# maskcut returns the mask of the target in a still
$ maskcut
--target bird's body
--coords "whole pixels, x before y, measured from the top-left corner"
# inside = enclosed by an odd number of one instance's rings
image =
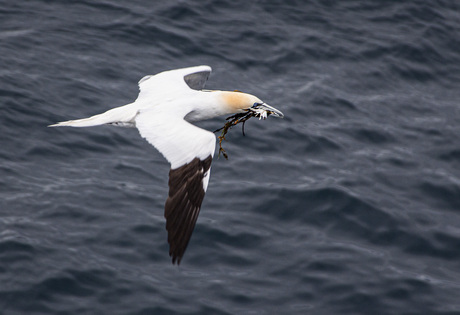
[[[87,118],[57,123],[52,127],[59,126],[86,127],[107,124],[138,128],[141,136],[158,149],[171,165],[169,184],[169,193],[165,206],[166,227],[168,231],[168,240],[173,261],[180,263],[194,228],[209,181],[211,163],[215,149],[216,139],[213,133],[195,126],[191,122],[208,119],[223,115],[253,111],[265,118],[267,114],[283,117],[281,112],[266,104],[253,95],[238,92],[202,90],[211,71],[210,66],[198,66],[162,72],[152,76],[147,76],[139,81],[140,92],[138,98],[132,103],[109,110],[101,114]]]

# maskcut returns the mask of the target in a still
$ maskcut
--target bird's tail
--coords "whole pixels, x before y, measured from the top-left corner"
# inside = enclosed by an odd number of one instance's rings
[[[74,120],[65,121],[50,125],[47,127],[59,127],[63,126],[78,127],[85,127],[96,126],[106,124],[112,124],[127,125],[131,124],[133,120],[137,113],[137,110],[131,106],[129,106],[133,104],[129,104],[121,107],[114,108],[103,113],[86,118]]]

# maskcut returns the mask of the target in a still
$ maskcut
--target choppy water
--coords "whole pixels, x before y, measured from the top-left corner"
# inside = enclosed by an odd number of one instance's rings
[[[0,314],[460,314],[460,4],[456,1],[166,1],[161,4],[145,1],[0,1]],[[132,129],[105,127],[82,129],[51,129],[46,126],[57,121],[88,116],[131,102],[137,95],[137,81],[147,73],[208,63],[214,70],[207,87],[250,92],[286,113],[285,120],[250,121],[246,124],[246,138],[233,129],[225,146],[231,159],[215,159],[209,189],[191,242],[179,268],[170,263],[162,208],[167,192],[168,163]],[[211,131],[222,126],[223,117],[199,124]]]

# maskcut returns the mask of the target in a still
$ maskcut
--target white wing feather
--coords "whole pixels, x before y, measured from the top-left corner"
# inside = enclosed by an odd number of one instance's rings
[[[151,76],[146,76],[139,81],[139,88],[140,92],[136,101],[155,100],[167,101],[169,99],[174,99],[177,97],[177,93],[183,93],[192,90],[183,79],[188,75],[196,73],[211,73],[212,70],[210,66],[203,65],[199,66],[186,68],[167,71]]]
[[[209,155],[213,156],[215,149],[216,139],[213,133],[195,126],[185,121],[182,117],[178,117],[165,113],[159,113],[154,110],[148,110],[138,114],[135,119],[136,126],[142,136],[160,152],[168,161],[173,170],[185,164],[190,162],[197,157],[202,160],[206,159]]]
[[[182,99],[187,99],[185,94],[194,92],[185,81],[185,77],[195,74],[202,77],[199,83],[204,87],[207,77],[212,70],[208,65],[198,66],[162,72],[156,75],[145,77],[139,81],[139,86],[140,92],[136,102],[144,103],[148,103],[153,100],[162,102],[161,110],[158,106],[148,107],[141,108],[134,120],[137,127],[141,135],[161,153],[168,161],[173,169],[177,168],[185,164],[190,162],[197,157],[202,160],[206,159],[209,155],[213,156],[215,149],[215,145],[216,139],[213,133],[195,126],[187,122],[183,119],[187,112],[186,105],[181,102],[177,101],[178,95],[182,95]],[[164,103],[169,103],[165,107]]]

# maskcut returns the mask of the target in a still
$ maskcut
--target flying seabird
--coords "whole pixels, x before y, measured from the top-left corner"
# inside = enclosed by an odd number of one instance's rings
[[[118,107],[88,118],[66,121],[50,125],[50,127],[70,126],[75,127],[86,127],[107,124],[137,128],[142,136],[160,152],[171,165],[169,176],[169,192],[165,205],[166,228],[168,233],[169,254],[172,258],[172,263],[180,263],[192,234],[210,178],[211,163],[215,152],[216,138],[213,133],[195,126],[191,122],[203,120],[223,115],[232,114],[240,118],[254,116],[265,119],[269,115],[284,117],[282,112],[266,104],[255,96],[237,91],[219,91],[203,90],[206,82],[212,70],[210,66],[199,66],[166,71],[153,75],[146,76],[138,82],[140,93],[133,103]]]

